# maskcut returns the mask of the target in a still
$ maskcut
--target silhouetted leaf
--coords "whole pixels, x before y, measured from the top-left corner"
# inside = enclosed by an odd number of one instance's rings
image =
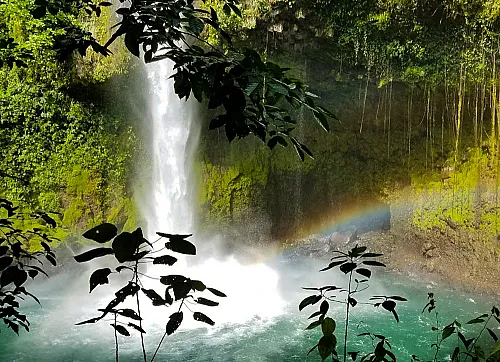
[[[208,306],[216,306],[220,304],[217,302],[212,301],[202,297],[200,297],[196,299],[196,303]]]
[[[30,278],[31,277],[33,279],[37,276],[39,272],[36,270],[28,270],[28,274]]]
[[[127,309],[120,309],[116,311],[116,313],[125,317],[136,320],[142,320],[142,319],[134,310],[126,308]]]
[[[383,256],[383,254],[377,253],[373,253],[369,252],[369,253],[362,254],[361,257],[364,258],[378,257]]]
[[[325,131],[329,132],[329,125],[327,120],[324,114],[320,112],[316,111],[313,111],[313,113],[314,117],[321,126]]]
[[[182,322],[183,318],[183,312],[181,311],[179,312],[173,313],[169,318],[169,320],[166,326],[166,331],[168,335],[170,335],[174,333],[178,328]]]
[[[153,305],[155,306],[164,305],[166,302],[155,290],[151,289],[146,289],[142,288],[142,292],[150,299],[151,299]]]
[[[306,330],[310,330],[316,328],[322,324],[321,320],[316,320],[318,321],[315,321],[309,324],[306,328]]]
[[[187,278],[181,275],[169,275],[167,276],[162,276],[160,277],[160,281],[162,284],[169,285],[177,283],[185,282],[187,279]]]
[[[371,271],[368,269],[363,268],[359,268],[355,270],[356,272],[357,273],[366,277],[369,278],[371,277]]]
[[[146,331],[144,329],[137,325],[133,323],[129,322],[128,325],[129,326],[135,329],[141,333],[144,334],[146,334]]]
[[[99,243],[105,243],[113,239],[117,234],[118,230],[115,225],[108,223],[104,223],[97,226],[87,231],[83,234],[83,237],[95,241]]]
[[[116,236],[113,241],[112,246],[116,259],[121,263],[128,261],[133,261],[135,253],[142,241],[142,236],[128,232],[123,232]]]
[[[6,254],[9,249],[9,247],[5,245],[1,245],[0,248],[0,256],[2,256]]]
[[[320,301],[322,298],[322,296],[320,295],[312,295],[314,296],[309,296],[305,298],[300,302],[299,307],[299,311],[300,311],[309,305],[313,305]]]
[[[8,256],[6,257],[4,257],[0,258],[0,271],[4,270],[6,268],[12,263],[13,259],[12,257]]]
[[[170,239],[170,241],[165,244],[166,248],[175,252],[177,252],[183,254],[192,255],[196,255],[196,248],[193,244],[186,240],[182,239]]]
[[[177,258],[174,257],[169,255],[165,255],[158,257],[154,258],[153,263],[154,264],[163,264],[171,266],[177,261]]]
[[[400,301],[407,301],[407,299],[399,296],[391,296],[387,298],[390,299]]]
[[[362,261],[362,263],[366,265],[375,266],[386,267],[386,265],[380,262],[376,261],[366,260],[368,261]]]
[[[487,328],[487,330],[488,332],[495,342],[499,341],[498,340],[498,338],[496,334],[489,328]]]
[[[46,256],[45,254],[45,258],[54,266],[56,266],[56,261],[54,257],[52,255],[48,254]]]
[[[198,280],[191,280],[191,285],[193,290],[200,291],[200,292],[205,290],[206,288],[205,284]]]
[[[357,356],[359,353],[359,351],[355,351],[357,352],[348,352],[348,354],[354,362],[355,360],[356,362]]]
[[[347,274],[351,272],[357,267],[357,263],[350,262],[346,262],[348,263],[343,264],[340,266],[340,270],[345,274]]]
[[[130,336],[130,334],[126,328],[121,325],[111,324],[110,324],[117,332],[125,336]]]
[[[485,321],[484,319],[480,318],[476,318],[474,319],[473,319],[467,322],[466,324],[473,324],[484,323]]]
[[[320,308],[320,312],[321,314],[325,314],[327,313],[329,308],[329,304],[327,300],[325,300],[321,303]]]
[[[207,287],[207,290],[211,292],[213,294],[219,297],[228,297],[222,292],[218,291],[218,290],[213,288]]]
[[[318,346],[318,344],[317,344],[311,348],[308,352],[307,355],[308,355],[315,350]]]
[[[162,237],[175,240],[180,239],[184,239],[192,236],[192,234],[171,234],[167,233],[157,232],[156,234]]]
[[[198,321],[200,321],[208,324],[212,326],[215,324],[209,317],[204,314],[200,312],[194,312],[193,314],[193,318]]]
[[[355,307],[357,304],[358,303],[357,300],[351,297],[348,298],[348,303],[353,307]]]
[[[74,257],[74,259],[78,262],[86,262],[96,258],[108,255],[110,255],[114,254],[113,249],[109,248],[95,248]]]
[[[348,260],[341,260],[339,261],[331,262],[328,266],[320,270],[321,271],[325,271],[330,269],[338,265],[340,265],[346,262]]]
[[[93,272],[90,278],[90,289],[89,293],[91,293],[93,289],[99,285],[109,284],[108,276],[111,274],[111,270],[108,268],[101,268],[103,269],[98,269]]]
[[[448,325],[443,329],[441,338],[444,340],[446,339],[454,333],[455,329],[456,328],[452,325]]]
[[[26,272],[26,271],[20,269],[16,266],[11,266],[9,267],[3,271],[0,277],[0,287],[4,287],[10,284],[10,283],[14,283],[14,285],[18,287],[22,285],[26,281],[28,276]]]
[[[310,319],[311,319],[319,316],[323,314],[321,311],[317,311],[313,313],[307,318]]]

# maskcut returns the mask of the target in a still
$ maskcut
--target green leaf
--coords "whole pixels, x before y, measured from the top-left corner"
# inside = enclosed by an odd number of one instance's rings
[[[324,335],[320,340],[318,344],[318,350],[322,360],[324,360],[330,356],[335,351],[337,340],[336,342],[336,337],[332,334],[328,334],[330,335]]]
[[[498,340],[498,338],[496,334],[489,328],[487,328],[487,330],[488,332],[495,342],[499,341]]]
[[[111,270],[108,268],[101,268],[103,269],[98,269],[93,272],[90,278],[90,289],[89,293],[99,285],[109,284],[108,276],[111,274]]]
[[[195,312],[193,313],[193,317],[196,321],[200,321],[208,324],[212,326],[216,323],[209,318],[209,317],[204,314],[200,312]]]
[[[485,320],[480,318],[476,318],[474,319],[473,319],[467,322],[466,324],[473,324],[484,323],[485,321]]]
[[[82,262],[86,262],[96,258],[108,255],[110,255],[114,254],[114,253],[113,249],[109,248],[95,248],[74,257],[75,260],[80,263]]]
[[[498,343],[495,348],[491,351],[488,357],[488,359],[493,356],[497,354],[497,353],[500,354],[500,343]]]
[[[322,331],[324,336],[326,336],[334,333],[336,327],[336,323],[335,322],[332,318],[328,317],[324,319],[322,323]]]
[[[444,340],[451,336],[455,331],[455,327],[452,325],[448,325],[443,329],[441,338]]]
[[[329,132],[329,125],[327,120],[325,116],[322,112],[317,111],[313,111],[313,114],[315,118],[317,121],[325,131]]]
[[[95,241],[99,243],[105,243],[113,239],[117,234],[118,230],[115,225],[108,223],[104,223],[97,226],[87,231],[83,234],[83,237]]]

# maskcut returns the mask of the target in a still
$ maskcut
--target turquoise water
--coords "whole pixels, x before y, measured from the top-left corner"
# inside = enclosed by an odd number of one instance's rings
[[[262,318],[258,316],[242,324],[227,323],[211,328],[182,329],[166,339],[157,357],[157,361],[185,362],[192,361],[215,362],[250,361],[254,362],[281,361],[320,361],[316,351],[307,357],[307,351],[318,341],[320,330],[304,331],[308,324],[307,317],[316,309],[307,309],[299,314],[297,305],[308,293],[300,290],[300,286],[321,286],[330,279],[340,280],[338,275],[315,272],[323,262],[280,258],[270,263],[271,267],[279,271],[280,281],[277,290],[285,303],[281,314],[270,318]],[[106,296],[106,289],[101,289],[91,295],[85,294],[88,275],[74,275],[66,273],[53,277],[42,286],[30,288],[40,297],[43,307],[30,302],[23,304],[31,323],[31,333],[21,332],[19,337],[2,327],[0,337],[0,361],[114,361],[115,356],[113,331],[108,323],[102,322],[96,325],[74,326],[75,323],[93,315]],[[350,345],[349,351],[366,351],[372,346],[369,337],[355,337],[366,330],[387,336],[398,359],[407,361],[412,354],[417,354],[422,361],[434,355],[429,345],[435,342],[435,332],[430,331],[435,322],[434,315],[421,314],[428,292],[435,292],[441,323],[448,323],[457,318],[464,322],[490,309],[494,302],[493,298],[450,291],[430,282],[389,273],[375,275],[369,295],[380,294],[405,296],[410,302],[397,304],[401,322],[397,324],[390,313],[368,306],[356,306],[353,311]],[[139,334],[132,333],[131,337],[119,337],[120,361],[142,361]],[[147,325],[146,346],[150,357],[163,333],[162,323],[156,321],[165,320],[170,313],[153,311],[151,324]],[[337,331],[342,330],[343,318],[341,305],[331,307],[330,315],[337,320]],[[439,360],[447,360],[457,341],[451,339],[443,348]],[[468,332],[475,332],[474,326],[468,326]],[[242,311],[250,306],[241,304]],[[492,343],[486,338],[483,343]]]

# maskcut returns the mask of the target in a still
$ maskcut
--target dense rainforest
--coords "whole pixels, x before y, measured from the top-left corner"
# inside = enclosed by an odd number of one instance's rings
[[[141,264],[173,265],[179,260],[171,255],[149,256],[164,250],[194,256],[197,250],[186,235],[158,232],[159,239],[150,243],[140,229],[157,194],[151,196],[157,144],[148,121],[155,111],[149,103],[159,90],[146,88],[151,76],[143,64],[169,59],[174,65],[170,73],[175,97],[209,111],[196,113],[196,123],[202,130],[195,158],[197,226],[203,236],[221,234],[239,244],[301,256],[320,257],[315,245],[337,255],[321,271],[336,269],[349,279],[345,290],[336,286],[302,288],[317,294],[301,300],[299,310],[322,302],[307,330],[321,326],[322,335],[315,347],[323,360],[338,361],[336,320],[328,316],[331,301],[345,304],[343,360],[355,360],[360,352],[348,352],[349,322],[360,292],[366,290],[374,267],[385,267],[419,275],[433,272],[455,288],[497,296],[500,271],[500,229],[499,211],[500,161],[500,4],[493,0],[406,1],[402,0],[317,1],[313,0],[193,1],[176,0],[171,2],[120,1],[121,5],[89,0],[0,0],[0,208],[3,214],[0,220],[0,318],[18,335],[20,326],[29,331],[27,317],[17,311],[21,294],[37,299],[22,286],[29,279],[46,272],[35,264],[41,256],[56,267],[57,248],[65,245],[79,264],[112,254],[120,264],[112,271],[109,267],[95,270],[90,277],[90,291],[109,282],[108,275],[132,271],[132,279],[116,293],[101,315],[76,324],[92,324],[112,315],[117,362],[119,358],[118,335],[131,336],[127,328],[140,332],[142,358],[147,361],[139,296],[139,290],[157,307],[181,304],[171,316],[151,360],[155,358],[166,336],[173,334],[182,323],[184,311],[199,322],[213,326],[215,321],[195,308],[218,306],[217,302],[192,294],[205,291],[224,299],[225,293],[182,275],[151,277]],[[476,338],[463,337],[471,331],[457,320],[441,326],[433,293],[429,292],[423,312],[436,315],[434,361],[439,361],[443,341],[456,333],[457,345],[449,359],[496,361],[500,355],[497,335],[491,324],[500,321],[497,307],[465,324],[482,324]],[[396,361],[386,336],[365,331],[356,337],[370,337],[373,349],[360,360]],[[400,322],[396,307],[409,300],[397,295],[377,295],[362,303],[392,314],[396,323]],[[75,254],[72,248],[84,239],[107,245]],[[142,282],[147,276],[167,286],[163,297]],[[136,296],[137,310],[118,309],[128,296]],[[271,309],[275,296],[271,287],[259,297],[269,297],[265,309]],[[480,347],[485,329],[494,342],[487,342],[488,355]],[[267,285],[274,275],[266,269],[258,282]],[[165,248],[157,249],[153,244],[165,238]],[[345,300],[327,294],[337,291],[346,295]],[[139,321],[126,324],[117,317]]]
[[[446,2],[366,1],[325,3],[318,1],[274,1],[242,2],[235,13],[222,2],[208,1],[202,6],[218,10],[221,27],[234,35],[236,44],[256,48],[264,58],[292,68],[294,76],[306,82],[338,119],[329,123],[330,133],[310,123],[312,115],[299,108],[293,112],[297,118],[295,137],[308,146],[315,158],[302,161],[288,149],[272,143],[272,151],[258,140],[248,139],[228,144],[223,131],[203,132],[198,157],[200,222],[211,233],[228,228],[250,241],[275,239],[292,243],[312,233],[338,231],[344,220],[364,212],[391,209],[393,229],[414,230],[393,235],[418,246],[414,252],[426,254],[425,267],[433,271],[436,243],[428,238],[459,239],[459,249],[478,251],[477,264],[485,257],[493,266],[498,260],[498,173],[500,100],[498,66],[499,7],[495,1],[452,1]],[[12,1],[1,5],[4,64],[1,71],[2,195],[22,205],[25,211],[48,210],[58,213],[62,227],[56,236],[65,240],[84,229],[108,220],[132,230],[140,219],[137,203],[141,187],[150,181],[133,167],[149,150],[142,126],[146,113],[136,104],[143,95],[126,85],[144,76],[138,63],[120,40],[111,45],[112,56],[104,57],[97,46],[69,54],[63,53],[64,35],[90,31],[103,43],[111,36],[116,17],[110,7],[103,7],[98,18],[74,9],[44,19],[33,16],[34,5],[27,1]],[[215,46],[224,46],[224,38],[216,30],[207,29],[199,36]],[[9,52],[26,53],[29,66],[9,61]],[[202,127],[212,128],[207,117]]]

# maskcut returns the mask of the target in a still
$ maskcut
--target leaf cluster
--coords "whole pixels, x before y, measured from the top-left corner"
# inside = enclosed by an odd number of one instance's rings
[[[206,291],[217,297],[227,297],[224,293],[214,288],[208,287],[201,281],[188,278],[182,275],[165,275],[160,277],[159,282],[165,286],[162,290],[148,289],[144,287],[142,279],[149,276],[139,270],[139,266],[157,265],[172,266],[177,262],[177,258],[169,254],[160,253],[165,250],[187,255],[196,255],[196,248],[188,239],[191,235],[183,235],[158,232],[159,239],[155,243],[165,239],[164,248],[153,250],[153,244],[143,237],[141,228],[137,228],[134,232],[119,232],[115,225],[108,223],[104,223],[85,232],[83,236],[100,244],[107,244],[111,243],[111,247],[105,246],[91,249],[74,257],[77,262],[82,263],[106,256],[113,256],[119,264],[114,268],[101,268],[96,270],[91,274],[89,282],[91,293],[97,286],[109,284],[109,275],[127,272],[131,274],[128,282],[115,293],[115,297],[102,309],[97,310],[102,313],[96,317],[77,323],[77,325],[95,323],[112,314],[116,321],[111,325],[117,333],[126,336],[130,335],[128,326],[143,334],[147,333],[142,327],[139,303],[137,298],[137,310],[119,308],[126,299],[141,293],[147,297],[155,307],[168,307],[178,304],[178,310],[171,314],[166,325],[166,335],[171,335],[179,328],[184,319],[183,307],[187,304],[200,305],[213,307],[218,305],[218,302],[202,297],[195,297],[196,293]],[[198,311],[192,312],[192,306],[188,308],[194,320],[211,325],[216,324],[210,317]],[[138,325],[129,320],[139,321]],[[121,320],[116,320],[119,315]],[[126,317],[126,322],[121,321]]]
[[[9,200],[0,197],[0,317],[8,328],[18,334],[21,326],[28,332],[30,324],[25,314],[21,314],[19,301],[28,296],[40,304],[38,298],[26,290],[24,285],[29,278],[34,279],[40,274],[49,275],[42,269],[44,260],[56,267],[56,257],[50,245],[56,239],[48,235],[47,228],[56,228],[56,221],[48,214],[40,211],[29,215],[24,214]],[[21,229],[17,227],[15,222],[19,220],[33,220],[38,222],[40,226],[30,229]],[[39,244],[44,250],[33,252],[28,251],[28,245]]]

